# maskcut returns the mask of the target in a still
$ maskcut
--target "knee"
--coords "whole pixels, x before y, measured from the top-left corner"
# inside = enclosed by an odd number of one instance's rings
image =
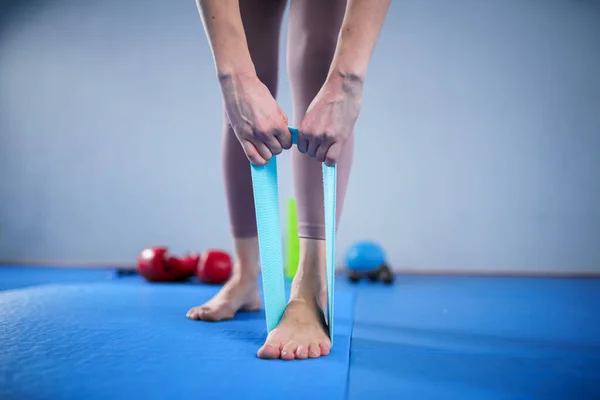
[[[337,33],[326,29],[321,29],[314,32],[307,33],[303,39],[299,42],[294,50],[298,58],[310,63],[311,64],[326,65],[328,68],[333,58],[337,44]]]
[[[315,36],[307,38],[290,50],[290,57],[288,65],[288,71],[293,83],[302,87],[303,92],[308,90],[310,99],[306,99],[309,103],[325,80],[329,71],[337,43],[337,39],[325,35],[321,37]]]

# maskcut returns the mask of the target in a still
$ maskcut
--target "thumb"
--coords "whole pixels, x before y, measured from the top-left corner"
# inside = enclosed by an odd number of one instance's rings
[[[332,166],[336,164],[338,160],[342,150],[343,146],[341,142],[335,142],[330,146],[328,150],[324,161],[326,165],[331,167]]]
[[[267,162],[259,153],[255,146],[251,142],[243,140],[241,143],[243,149],[246,156],[251,163],[257,166],[261,166],[266,164]]]

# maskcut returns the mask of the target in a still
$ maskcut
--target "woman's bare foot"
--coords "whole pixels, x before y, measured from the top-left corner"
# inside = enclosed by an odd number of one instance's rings
[[[189,318],[194,320],[217,321],[232,319],[238,311],[255,311],[261,309],[261,298],[258,286],[259,262],[259,250],[257,237],[250,237],[246,238],[234,238],[234,245],[237,262],[234,264],[232,276],[229,280],[214,297],[205,303],[199,306],[191,308],[186,315]]]
[[[327,305],[327,300],[325,268],[325,241],[301,238],[300,243],[301,252],[298,269],[291,286],[290,300],[278,326],[270,332],[264,344],[258,351],[257,356],[264,359],[274,359],[279,358],[286,360],[316,358],[330,354],[331,345],[324,311]]]
[[[244,278],[246,277],[233,276],[214,297],[202,305],[190,309],[186,315],[188,319],[208,321],[219,321],[232,319],[238,311],[258,311],[261,307],[261,298],[256,277]]]
[[[299,297],[290,299],[280,323],[277,327],[270,332],[265,343],[258,351],[257,356],[263,359],[276,359],[280,358],[284,360],[315,358],[328,355],[331,348],[331,342],[329,338],[327,326],[323,312],[315,298],[304,299]]]

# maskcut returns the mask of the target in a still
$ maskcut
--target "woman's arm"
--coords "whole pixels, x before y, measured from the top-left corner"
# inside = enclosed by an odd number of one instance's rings
[[[345,78],[362,83],[365,79],[369,62],[383,25],[391,0],[348,0],[344,20],[341,27],[337,46],[332,62],[328,78]]]
[[[249,161],[257,165],[264,165],[272,157],[291,147],[291,135],[287,127],[287,118],[268,89],[259,79],[248,48],[246,36],[241,16],[238,0],[197,0],[197,5],[211,48],[224,102],[225,109],[229,122],[241,145]]]
[[[326,81],[308,109],[299,127],[298,150],[331,166],[337,163],[345,143],[352,133],[361,108],[363,87],[372,53],[382,28],[391,0],[348,0],[345,14],[334,55]]]
[[[197,0],[198,9],[209,41],[215,64],[217,75],[220,81],[235,75],[255,75],[256,71],[249,52],[245,33],[240,13],[239,0]]]

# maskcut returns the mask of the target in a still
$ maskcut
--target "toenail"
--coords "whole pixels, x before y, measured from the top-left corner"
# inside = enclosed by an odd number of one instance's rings
[[[311,356],[318,356],[319,354],[318,353],[313,351],[312,353],[311,351]]]
[[[288,354],[288,352],[287,351],[283,351],[281,354],[284,356]]]

